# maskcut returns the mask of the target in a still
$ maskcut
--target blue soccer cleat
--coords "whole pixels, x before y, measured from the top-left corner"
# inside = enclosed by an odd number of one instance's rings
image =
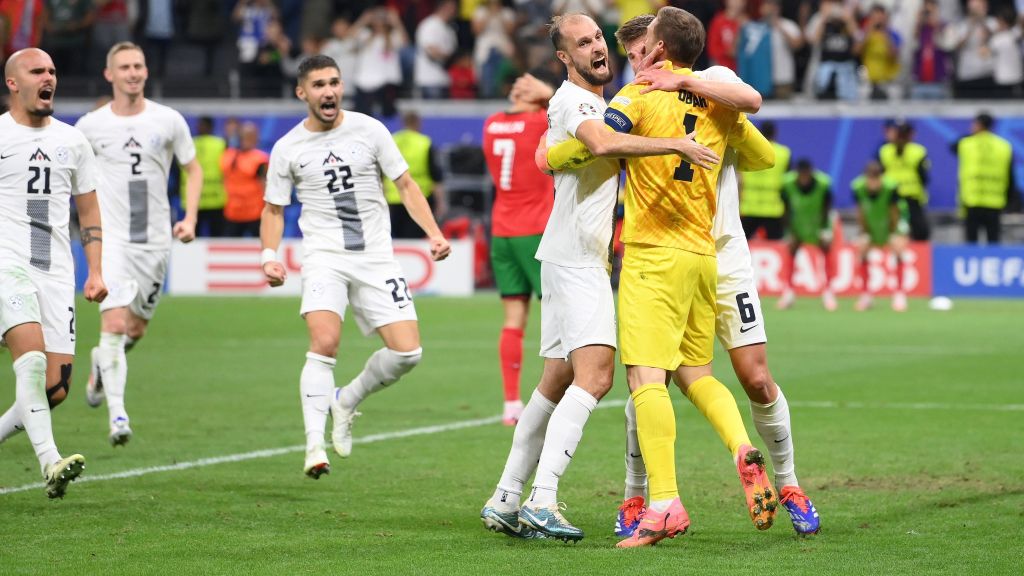
[[[519,513],[519,522],[523,525],[544,534],[549,538],[559,539],[567,542],[571,541],[575,542],[581,540],[584,536],[584,531],[574,526],[560,513],[563,505],[537,506],[526,505],[521,507]]]
[[[820,519],[815,507],[800,487],[796,486],[784,486],[781,491],[781,503],[790,515],[794,529],[799,535],[804,536],[816,534],[820,528]]]
[[[640,519],[646,509],[644,496],[637,496],[625,500],[618,510],[614,534],[619,537],[626,538],[632,536],[640,522]]]
[[[529,527],[519,523],[518,508],[503,511],[489,499],[481,511],[481,520],[487,529],[504,534],[513,538],[526,539],[540,539],[547,538],[545,534],[536,531]]]

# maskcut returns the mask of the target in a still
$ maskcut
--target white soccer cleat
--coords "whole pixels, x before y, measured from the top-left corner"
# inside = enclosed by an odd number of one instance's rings
[[[905,293],[901,292],[896,292],[893,296],[891,305],[893,310],[899,312],[906,311],[907,307],[907,299]]]
[[[330,409],[332,417],[332,430],[331,437],[334,451],[341,457],[346,458],[351,454],[352,448],[352,428],[355,417],[362,415],[354,409],[349,409],[343,406],[339,400],[340,388],[337,388],[332,396],[331,400]]]
[[[316,480],[322,475],[330,473],[330,466],[326,452],[321,446],[314,448],[307,448],[304,467],[304,474],[310,478]]]
[[[858,299],[855,306],[855,311],[861,312],[865,311],[871,308],[873,303],[873,299],[871,295],[867,293],[863,293]]]
[[[46,492],[48,497],[52,499],[64,497],[68,484],[76,479],[83,471],[85,467],[85,458],[79,454],[74,454],[49,465],[46,469],[44,476],[46,483]]]
[[[129,419],[125,416],[117,416],[111,423],[109,439],[112,446],[123,446],[128,443],[132,436],[132,431],[129,425]]]
[[[787,288],[783,293],[777,303],[777,309],[782,310],[789,309],[794,304],[795,300],[795,294],[791,288]]]
[[[99,348],[95,347],[90,351],[91,371],[87,382],[86,393],[86,401],[88,405],[94,408],[101,406],[105,398],[105,394],[100,374],[99,366],[97,358]]]
[[[824,308],[828,311],[835,311],[837,308],[837,302],[835,297],[833,293],[830,289],[825,289],[822,294],[822,299]]]

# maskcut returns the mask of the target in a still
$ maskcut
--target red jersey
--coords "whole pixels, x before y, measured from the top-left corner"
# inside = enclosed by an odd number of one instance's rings
[[[492,235],[502,237],[512,237],[542,234],[553,206],[554,194],[553,178],[539,171],[534,162],[534,155],[541,137],[547,129],[546,110],[518,113],[500,112],[492,115],[485,120],[483,131],[483,150],[496,192],[492,215]]]

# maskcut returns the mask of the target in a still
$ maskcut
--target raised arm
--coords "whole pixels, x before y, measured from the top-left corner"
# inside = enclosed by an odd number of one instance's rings
[[[451,249],[449,244],[441,232],[434,218],[430,208],[419,186],[406,171],[394,181],[403,204],[411,217],[426,234],[431,245],[431,255],[434,261],[444,260],[450,253]]]
[[[102,233],[100,209],[96,193],[95,191],[75,196],[75,202],[78,210],[81,234],[81,240],[85,253],[88,266],[88,274],[83,291],[87,300],[91,302],[102,302],[107,295],[107,289],[102,278],[102,266],[101,262],[102,250]]]

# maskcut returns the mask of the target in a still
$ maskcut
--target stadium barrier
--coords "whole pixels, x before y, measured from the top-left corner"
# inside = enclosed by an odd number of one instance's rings
[[[903,282],[908,295],[920,297],[942,296],[1024,298],[1024,247],[997,246],[989,247],[912,243],[907,251],[908,263],[904,270]],[[258,295],[281,296],[300,294],[301,240],[285,239],[280,250],[291,275],[282,288],[271,289],[264,284],[259,263],[259,245],[250,239],[199,239],[189,244],[174,244],[165,292],[183,295]],[[452,256],[439,264],[430,260],[427,241],[394,240],[396,256],[403,267],[409,287],[419,295],[468,296],[474,293],[474,243],[472,239],[452,240]],[[749,244],[758,290],[763,296],[778,296],[783,289],[788,249],[786,243],[754,240]],[[823,254],[815,248],[804,248],[797,254],[794,290],[798,295],[819,294],[824,281]],[[859,266],[853,246],[844,244],[833,248],[834,265],[833,288],[838,295],[854,295],[860,293]],[[897,266],[889,251],[874,250],[869,256],[869,280],[871,290],[883,295],[891,293],[895,286]],[[78,292],[83,288],[87,268],[80,243],[72,242]]]
[[[933,291],[936,295],[951,296],[1024,298],[1024,246],[935,246],[933,256]]]

